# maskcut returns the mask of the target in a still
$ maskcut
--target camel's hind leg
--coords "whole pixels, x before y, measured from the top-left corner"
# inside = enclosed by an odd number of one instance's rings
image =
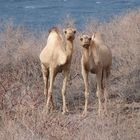
[[[82,67],[82,75],[84,80],[85,90],[85,105],[83,113],[83,116],[86,116],[87,114],[87,107],[88,103],[89,93],[88,80],[88,70],[87,72],[83,66]]]
[[[97,92],[96,92],[98,99],[99,106],[98,111],[99,116],[101,116],[101,115],[103,108],[103,97],[102,84],[102,73],[103,75],[102,69],[99,69],[99,70],[96,75],[97,81]]]
[[[41,68],[42,66],[42,71],[44,83],[44,92],[45,98],[48,94],[48,82],[49,74],[49,70],[45,68],[45,67],[42,63]]]
[[[42,63],[41,68],[42,66],[42,71],[44,83],[44,91],[45,99],[47,99],[48,94],[48,90],[49,82],[48,84],[49,76],[49,69],[46,69],[44,65]],[[51,94],[51,101],[52,109],[54,109],[55,108],[53,100],[53,96]]]
[[[64,70],[64,77],[62,89],[62,93],[63,105],[63,110],[62,114],[66,114],[64,113],[68,112],[68,110],[66,104],[66,100],[65,96],[66,94],[66,90],[67,82],[69,74],[69,70]]]
[[[49,109],[49,105],[50,99],[53,105],[52,93],[53,87],[53,85],[55,76],[55,72],[54,74],[55,71],[54,68],[50,68],[49,72],[50,76],[50,83],[48,91],[48,94],[46,108],[46,113],[48,113]]]
[[[108,114],[107,111],[107,103],[108,99],[107,86],[107,71],[105,69],[103,72],[103,89],[105,102],[104,103],[104,109],[106,116]]]

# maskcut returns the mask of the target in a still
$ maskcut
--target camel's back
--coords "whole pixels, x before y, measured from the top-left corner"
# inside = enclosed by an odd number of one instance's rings
[[[48,37],[47,43],[45,47],[40,54],[40,58],[41,62],[45,65],[53,65],[57,64],[56,65],[60,63],[61,65],[61,63],[63,64],[66,60],[65,61],[66,57],[66,56],[62,47],[63,43],[63,39],[62,39],[61,35],[54,31],[50,33]]]
[[[98,55],[100,60],[99,60],[104,67],[110,67],[112,63],[112,54],[110,49],[105,45],[101,35],[100,33],[96,33],[96,34],[92,36],[93,44],[92,44],[94,49],[95,47],[98,51],[98,54],[96,55]]]

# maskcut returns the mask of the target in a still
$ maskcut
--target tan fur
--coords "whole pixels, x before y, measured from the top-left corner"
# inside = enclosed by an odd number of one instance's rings
[[[68,28],[64,30],[63,29],[64,35],[63,37],[56,27],[54,28],[52,28],[49,32],[49,34],[46,47],[43,49],[40,55],[40,59],[42,68],[44,83],[45,84],[44,91],[45,96],[48,96],[47,101],[46,108],[46,112],[50,111],[49,110],[49,103],[51,98],[51,103],[53,104],[52,94],[54,79],[55,81],[55,77],[59,72],[63,72],[64,76],[63,84],[62,89],[63,107],[63,112],[64,114],[67,110],[65,97],[66,91],[66,86],[69,74],[71,61],[73,50],[73,42],[75,35],[76,31],[72,28]],[[48,79],[50,80],[49,84],[49,88],[48,85]]]
[[[101,33],[94,33],[91,40],[88,35],[84,35],[80,38],[81,42],[81,45],[83,49],[82,54],[81,64],[82,66],[82,75],[84,80],[85,88],[85,106],[84,110],[83,115],[86,115],[87,113],[87,108],[89,92],[88,77],[88,73],[90,72],[96,74],[97,86],[97,91],[96,93],[98,98],[99,104],[99,108],[98,112],[100,116],[103,108],[107,113],[106,103],[107,105],[107,96],[106,87],[107,79],[110,73],[110,69],[112,62],[112,55],[110,49],[106,46],[105,46],[100,34]],[[103,101],[105,101],[104,108],[103,105]]]

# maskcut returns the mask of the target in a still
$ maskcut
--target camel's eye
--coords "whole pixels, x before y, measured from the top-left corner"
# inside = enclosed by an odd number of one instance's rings
[[[83,41],[83,38],[80,38],[80,41]]]
[[[76,32],[76,30],[74,30],[74,35]]]
[[[65,29],[64,33],[67,34],[67,31]]]

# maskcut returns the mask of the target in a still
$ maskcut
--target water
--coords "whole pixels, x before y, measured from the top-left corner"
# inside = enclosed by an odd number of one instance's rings
[[[117,15],[123,12],[131,9],[135,9],[140,7],[140,0],[0,0],[0,19],[3,20],[11,18],[17,24],[25,24],[27,27],[32,28],[30,27],[37,28],[44,27],[48,28],[55,25],[62,23],[65,17],[69,15],[76,20],[76,26],[80,26],[81,27],[87,19],[92,17],[93,18],[103,21],[109,20],[112,16]]]

